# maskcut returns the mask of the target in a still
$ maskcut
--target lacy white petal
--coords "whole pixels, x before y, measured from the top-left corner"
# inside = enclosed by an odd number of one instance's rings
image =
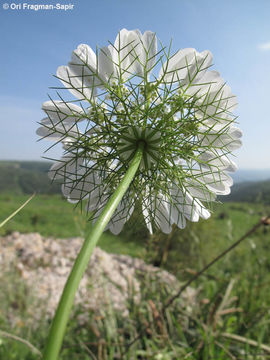
[[[201,146],[210,147],[218,149],[223,149],[229,152],[237,149],[242,146],[242,142],[239,138],[243,135],[240,129],[231,126],[226,129],[226,131],[218,127],[214,127],[210,130],[206,129],[202,127],[198,138],[201,142]]]
[[[155,64],[155,59],[157,51],[157,39],[155,33],[154,33],[150,31],[146,31],[143,35],[142,38],[142,42],[144,50],[144,56],[142,56],[142,61],[143,65],[146,65],[147,71],[151,70]]]
[[[53,180],[55,179],[59,179],[63,180],[68,179],[73,175],[77,173],[80,174],[82,167],[83,161],[85,161],[81,158],[74,157],[74,156],[70,154],[66,154],[68,155],[65,155],[59,160],[52,165],[48,173],[49,178]]]
[[[84,44],[80,44],[77,48],[77,49],[72,52],[71,61],[71,63],[75,65],[75,64],[79,65],[84,66],[85,70],[88,74],[95,74],[97,70],[96,63],[97,63],[96,56],[96,55],[92,49],[88,45]]]
[[[153,214],[154,221],[158,228],[163,232],[167,234],[171,232],[172,228],[172,220],[169,215],[169,208],[168,203],[163,195],[160,194],[155,197],[152,197],[152,200],[150,204],[151,213]]]
[[[145,195],[147,195],[143,198],[142,203],[142,211],[146,225],[151,235],[152,233],[153,235],[153,230],[151,218],[150,213],[150,202],[148,190],[146,188]]]
[[[131,74],[135,74],[140,76],[143,77],[144,75],[144,68],[145,62],[144,64],[145,59],[144,52],[141,32],[138,30],[133,30],[128,32],[127,39],[128,46],[129,60],[129,66],[128,70]]]
[[[109,45],[109,47],[102,47],[99,52],[98,59],[98,72],[104,83],[110,81],[115,80],[116,76],[117,77],[113,60],[112,55],[114,52],[113,46]]]
[[[232,178],[227,174],[222,172],[216,171],[207,171],[203,172],[203,169],[199,170],[193,170],[193,175],[197,176],[196,177],[196,180],[203,184],[210,191],[216,194],[217,195],[226,195],[230,193],[230,187],[232,186],[233,182]]]
[[[79,138],[80,134],[80,131],[79,131],[76,123],[63,121],[59,123],[59,121],[56,126],[49,118],[43,118],[40,123],[42,126],[37,129],[36,134],[48,140],[57,141],[61,139],[66,140],[68,136],[71,140],[73,138],[75,139]]]
[[[76,66],[76,65],[69,64],[68,66],[62,66],[58,67],[57,72],[57,76],[64,85],[74,96],[80,100],[92,99],[94,88],[93,78],[92,75],[85,74],[84,67],[80,66],[81,65]]]
[[[42,110],[44,110],[50,119],[54,124],[56,124],[60,122],[65,121],[65,123],[70,123],[83,120],[82,116],[86,113],[85,112],[81,107],[73,103],[69,103],[55,100],[56,101],[48,101],[44,102],[42,106]]]
[[[199,219],[199,215],[197,209],[197,205],[192,196],[185,190],[180,189],[180,188],[175,185],[173,185],[171,190],[171,194],[174,206],[178,212],[183,214],[187,219],[193,222],[197,222]]]
[[[186,220],[182,211],[178,211],[180,210],[175,206],[174,207],[174,202],[173,204],[169,204],[169,209],[170,215],[172,219],[173,223],[174,223],[181,229],[185,228],[186,224]]]
[[[213,117],[213,116],[217,117],[226,116],[227,112],[232,112],[236,108],[237,104],[236,96],[232,94],[230,87],[219,82],[212,84],[210,90],[206,94],[201,96],[197,101],[199,108],[197,111],[201,116],[206,117]]]
[[[203,162],[199,164],[203,167],[209,168],[213,167],[217,169],[224,170],[231,172],[233,172],[237,170],[237,165],[230,159],[225,155],[216,154],[212,152],[208,151],[201,153],[198,157],[199,160]]]
[[[216,196],[216,194],[212,192],[203,184],[198,180],[200,179],[188,179],[186,182],[185,187],[187,190],[191,195],[192,196],[202,201],[211,202],[215,200]]]
[[[158,78],[164,78],[165,82],[173,83],[176,82],[180,82],[182,86],[190,85],[194,82],[198,82],[204,75],[212,62],[212,55],[209,51],[205,51],[199,54],[195,49],[191,48],[186,48],[179,51],[174,55],[163,65]]]
[[[224,81],[220,76],[219,72],[215,71],[208,71],[204,72],[203,77],[197,78],[185,89],[185,93],[191,96],[195,96],[195,94],[197,98],[201,98],[205,96],[210,92],[212,87],[215,85],[220,87],[220,88],[224,85]]]
[[[130,52],[132,49],[133,44],[132,43],[132,39],[129,39],[131,31],[125,30],[127,29],[122,29],[118,34],[114,43],[114,47],[111,48],[112,55],[112,59],[115,66],[115,71],[117,75],[118,73],[118,78],[120,77],[119,70],[117,69],[121,69],[121,76],[124,81],[126,81],[129,77],[133,75],[131,71],[132,70],[130,67],[132,61],[132,57],[130,56]],[[131,42],[128,41],[131,40]]]
[[[62,191],[64,196],[68,198],[68,200],[73,202],[77,202],[83,199],[91,197],[91,195],[95,190],[97,186],[97,183],[99,183],[99,180],[95,172],[91,172],[87,174],[85,174],[85,169],[84,167],[81,171],[81,176],[77,180],[75,175],[68,178],[62,186]]]
[[[129,219],[132,214],[134,210],[134,199],[128,197],[130,196],[126,195],[121,201],[118,206],[113,216],[108,225],[108,227],[113,234],[117,235],[121,232],[124,225]]]

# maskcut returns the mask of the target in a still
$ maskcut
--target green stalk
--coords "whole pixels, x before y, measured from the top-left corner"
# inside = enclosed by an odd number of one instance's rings
[[[109,200],[99,217],[90,233],[86,238],[82,247],[76,259],[64,289],[51,326],[47,344],[44,351],[43,360],[57,360],[60,351],[64,336],[69,316],[73,303],[75,295],[82,277],[86,269],[93,251],[100,237],[111,218],[133,179],[137,171],[141,161],[143,153],[144,143],[139,143],[138,148],[130,165],[125,175],[114,193]]]
[[[9,216],[0,224],[0,228],[2,227],[10,220],[19,212],[32,200],[35,195],[35,192],[30,198],[25,201],[22,205]]]

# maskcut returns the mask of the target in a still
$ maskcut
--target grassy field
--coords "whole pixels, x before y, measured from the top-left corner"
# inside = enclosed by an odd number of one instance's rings
[[[168,290],[158,288],[146,278],[141,301],[138,305],[131,298],[128,304],[130,315],[128,319],[124,319],[119,313],[108,313],[99,318],[93,317],[87,328],[79,326],[75,317],[71,320],[65,342],[61,360],[86,359],[111,360],[115,359],[192,360],[247,360],[251,359],[258,360],[270,359],[270,311],[270,274],[270,228],[262,226],[255,233],[201,277],[192,285],[198,289],[198,300],[193,309],[192,315],[181,308],[181,298],[163,314],[161,308],[168,298]],[[108,252],[122,253],[140,257],[146,261],[162,267],[176,274],[181,282],[187,279],[251,228],[262,216],[270,214],[270,207],[259,203],[231,203],[215,204],[211,219],[188,225],[184,231],[176,230],[169,236],[158,233],[150,237],[145,229],[142,217],[136,212],[119,237],[106,232],[98,245]],[[43,235],[64,238],[83,235],[90,225],[85,215],[68,203],[59,195],[36,195],[34,199],[13,219],[1,230],[1,236],[13,231],[28,232],[38,232]],[[1,278],[0,287],[0,329],[22,337],[28,340],[40,349],[43,347],[49,324],[45,322],[29,325],[26,320],[27,310],[31,305],[31,297],[23,287],[15,273]],[[26,345],[5,337],[0,333],[0,359],[15,359],[30,360],[39,358]],[[4,219],[21,205],[28,197],[24,195],[1,194],[0,199],[0,221]],[[11,327],[6,315],[15,299],[20,312],[21,324]],[[132,347],[128,348],[128,344],[147,323],[149,328]],[[154,323],[156,312],[159,317]],[[183,323],[183,311],[186,319]]]
[[[4,228],[0,229],[0,234],[4,235],[14,231],[23,232],[21,233],[37,232],[44,236],[51,236],[55,238],[83,237],[85,230],[88,231],[90,224],[86,214],[69,203],[59,195],[36,195],[26,207],[19,214],[6,224]],[[115,236],[109,232],[105,232],[102,237],[99,244],[105,251],[116,253],[128,254],[134,256],[140,256],[141,250],[136,241],[128,240],[128,246],[125,246],[125,240],[118,236]],[[29,195],[18,195],[14,196],[9,194],[0,194],[0,219],[4,219],[28,199]]]
[[[3,235],[12,231],[17,231],[25,233],[30,232],[38,232],[44,236],[50,236],[64,238],[79,236],[83,236],[85,230],[89,225],[86,214],[69,203],[59,195],[43,195],[37,194],[25,208],[3,228],[0,230],[0,234]],[[228,202],[230,203],[216,204],[213,209],[213,215],[211,219],[207,221],[200,220],[201,223],[189,224],[187,234],[192,236],[196,231],[202,231],[208,235],[211,230],[217,237],[216,241],[222,243],[226,242],[231,239],[235,239],[240,236],[246,231],[261,217],[267,215],[270,211],[270,206],[260,204]],[[25,201],[30,197],[27,195],[0,194],[0,220],[5,218],[14,211]],[[144,226],[143,219],[138,217],[131,219],[128,227],[132,226],[134,229],[133,237],[139,236],[139,232]],[[112,240],[123,244],[124,246],[120,246],[119,252],[125,251],[125,237],[113,236],[111,233],[109,236]]]

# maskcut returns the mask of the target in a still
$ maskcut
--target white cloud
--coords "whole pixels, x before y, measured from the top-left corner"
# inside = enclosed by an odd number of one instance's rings
[[[265,42],[267,43],[262,43],[258,45],[258,48],[262,51],[270,51],[270,42]]]

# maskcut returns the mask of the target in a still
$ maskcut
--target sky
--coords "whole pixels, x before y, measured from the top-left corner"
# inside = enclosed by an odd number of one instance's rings
[[[181,48],[192,47],[199,51],[210,50],[214,57],[214,65],[212,69],[219,71],[237,97],[239,105],[235,113],[238,117],[239,126],[243,131],[243,146],[237,153],[236,161],[240,169],[270,169],[270,114],[269,110],[270,98],[270,0],[262,0],[115,0],[30,0],[23,2],[16,0],[1,0],[0,13],[0,30],[1,34],[0,45],[0,160],[40,160],[50,144],[46,141],[37,141],[38,137],[35,133],[39,122],[44,116],[41,110],[42,103],[47,100],[49,95],[53,98],[57,98],[53,87],[62,86],[54,76],[58,66],[67,64],[70,59],[71,53],[79,44],[84,43],[92,47],[108,45],[108,41],[114,42],[117,32],[122,28],[154,31],[164,45],[173,41],[172,49],[176,51]],[[32,10],[27,8],[34,4],[44,5],[48,4],[73,5],[66,10]],[[57,148],[44,156],[59,158],[61,150]]]

